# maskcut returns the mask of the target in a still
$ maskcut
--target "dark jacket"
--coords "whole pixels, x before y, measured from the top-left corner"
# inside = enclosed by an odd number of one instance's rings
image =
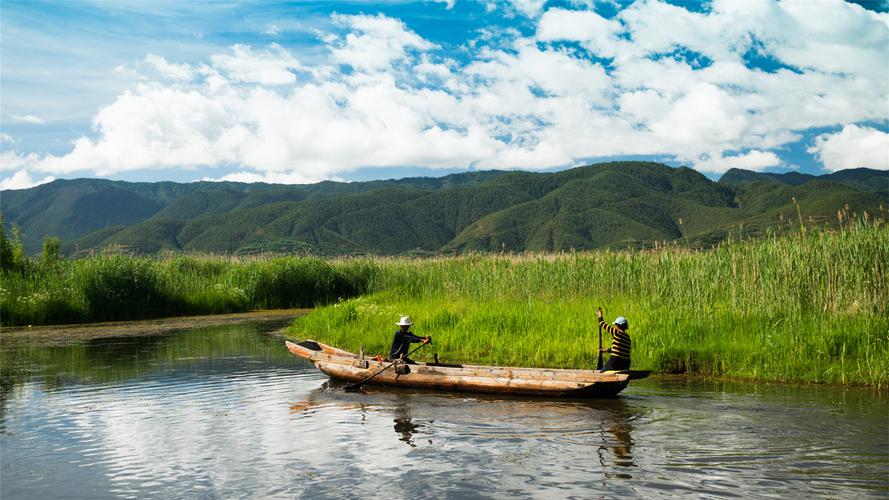
[[[405,355],[409,352],[411,343],[417,343],[423,341],[423,337],[419,337],[408,331],[404,331],[399,328],[395,333],[389,355],[389,359],[393,360],[398,358],[402,355]]]
[[[614,371],[627,370],[630,368],[631,339],[627,332],[614,325],[607,324],[604,320],[600,319],[599,324],[605,331],[612,335],[612,347],[606,351],[612,353],[602,370],[603,371],[616,370]]]

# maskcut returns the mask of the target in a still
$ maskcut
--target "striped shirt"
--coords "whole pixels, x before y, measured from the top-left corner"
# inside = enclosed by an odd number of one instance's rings
[[[631,340],[629,334],[625,331],[615,326],[607,324],[604,320],[600,319],[599,324],[603,329],[605,331],[612,335],[612,344],[611,351],[612,355],[618,357],[629,360],[630,359],[631,345]]]

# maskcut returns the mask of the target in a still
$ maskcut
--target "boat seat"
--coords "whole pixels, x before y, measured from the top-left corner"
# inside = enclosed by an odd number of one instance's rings
[[[315,351],[321,351],[322,349],[320,345],[317,342],[309,340],[305,340],[296,344],[298,345],[308,349]]]

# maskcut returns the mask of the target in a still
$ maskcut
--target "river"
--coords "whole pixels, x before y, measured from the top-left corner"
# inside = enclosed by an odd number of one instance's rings
[[[250,322],[145,336],[109,337],[61,345],[33,343],[0,348],[0,496],[5,500],[24,498],[353,498],[362,497],[499,498],[508,497],[577,498],[629,496],[768,497],[886,497],[889,493],[889,400],[866,389],[649,379],[635,382],[616,399],[578,401],[496,397],[368,388],[363,393],[344,392],[310,364],[291,355],[283,346],[279,322]]]

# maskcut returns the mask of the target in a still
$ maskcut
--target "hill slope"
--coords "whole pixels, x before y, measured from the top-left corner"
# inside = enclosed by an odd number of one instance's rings
[[[854,210],[878,213],[889,197],[889,173],[866,169],[854,169],[817,177],[803,174],[765,174],[732,169],[717,183],[690,169],[645,162],[612,162],[551,173],[505,172],[472,172],[437,178],[416,178],[356,183],[325,182],[300,186],[230,183],[132,183],[85,179],[58,181],[27,190],[3,191],[0,203],[6,222],[20,224],[28,252],[38,251],[43,235],[60,236],[70,254],[117,244],[140,254],[167,250],[227,253],[280,252],[315,252],[320,254],[495,251],[551,251],[648,244],[653,241],[682,239],[698,245],[714,244],[732,232],[756,235],[770,226],[799,220],[794,198],[805,221],[836,224],[836,212],[847,204]]]

